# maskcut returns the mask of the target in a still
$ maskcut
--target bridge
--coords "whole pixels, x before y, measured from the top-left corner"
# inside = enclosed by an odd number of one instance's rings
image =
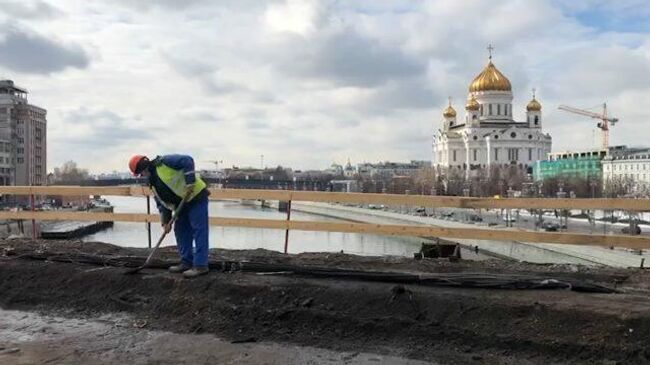
[[[209,184],[231,189],[254,189],[277,190],[325,191],[332,191],[332,184],[326,181],[320,180],[273,180],[241,179],[227,179],[204,177],[203,179]],[[136,185],[146,185],[146,179],[142,178],[131,178],[129,179],[108,179],[96,180],[92,179],[60,183],[63,186],[113,186]]]

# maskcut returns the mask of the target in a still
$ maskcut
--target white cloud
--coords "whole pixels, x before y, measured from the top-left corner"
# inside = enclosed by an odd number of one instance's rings
[[[258,165],[261,153],[269,165],[279,164],[302,168],[328,167],[332,160],[430,159],[430,134],[441,125],[440,113],[450,95],[460,114],[470,80],[485,66],[487,43],[495,44],[495,64],[512,80],[515,96],[515,116],[521,119],[532,87],[536,87],[544,109],[544,126],[554,137],[554,150],[591,146],[593,121],[556,110],[560,103],[586,108],[607,101],[612,113],[622,122],[611,130],[614,143],[646,144],[644,135],[637,132],[650,118],[646,99],[650,92],[650,38],[646,30],[601,29],[584,12],[605,12],[620,23],[639,14],[633,10],[639,1],[604,2],[595,0],[570,2],[531,0],[459,1],[256,1],[214,2],[205,0],[148,2],[112,1],[79,2],[74,0],[34,1],[0,9],[0,22],[21,15],[20,29],[39,35],[39,50],[50,44],[65,46],[67,57],[37,57],[39,72],[29,72],[19,60],[0,62],[0,75],[30,90],[30,101],[49,109],[49,167],[74,159],[92,171],[123,170],[131,153],[191,152],[199,161],[219,159],[228,164]],[[81,117],[79,123],[70,123],[69,114],[84,109],[89,115],[111,113],[122,118],[116,131]],[[97,130],[112,140],[109,146],[95,140],[95,149],[73,141],[80,136],[90,136]],[[124,136],[137,130],[143,132],[136,140]]]
[[[314,0],[288,0],[284,3],[274,4],[269,5],[265,12],[265,19],[266,23],[271,30],[277,32],[292,32],[304,36],[315,33],[321,25],[326,21],[326,11],[325,2]]]

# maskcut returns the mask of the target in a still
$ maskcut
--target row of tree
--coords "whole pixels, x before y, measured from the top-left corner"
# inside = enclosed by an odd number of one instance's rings
[[[421,168],[412,176],[391,177],[387,176],[377,176],[372,179],[366,176],[357,175],[356,179],[361,192],[378,193],[393,193],[402,194],[406,192],[427,195],[431,194],[460,196],[465,195],[482,197],[499,195],[506,196],[511,192],[519,192],[524,196],[556,197],[560,193],[581,198],[594,197],[650,197],[650,188],[637,184],[630,178],[613,179],[604,182],[598,177],[568,176],[548,178],[539,182],[533,182],[530,175],[525,169],[515,165],[508,166],[493,166],[488,169],[477,169],[467,178],[464,171],[457,169],[444,170],[432,167]],[[88,179],[88,170],[78,167],[74,161],[67,161],[60,167],[55,167],[51,176],[51,183],[59,183],[78,182]],[[282,176],[285,170],[279,167],[274,171],[278,178],[290,179],[288,176]]]
[[[422,168],[412,176],[396,178],[378,177],[373,178],[357,175],[356,179],[362,192],[382,192],[402,194],[408,191],[414,194],[430,194],[460,196],[465,195],[481,197],[492,196],[507,196],[511,193],[517,193],[523,196],[552,197],[562,196],[583,198],[596,197],[650,197],[650,188],[637,184],[630,178],[608,180],[603,183],[602,179],[597,176],[586,177],[577,175],[548,178],[542,181],[533,181],[532,177],[524,168],[514,165],[508,166],[493,166],[489,169],[480,169],[472,170],[470,176],[466,178],[465,171],[458,169],[444,170],[432,167]]]

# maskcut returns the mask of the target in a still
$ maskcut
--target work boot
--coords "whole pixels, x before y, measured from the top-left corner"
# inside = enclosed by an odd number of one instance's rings
[[[194,267],[182,273],[185,278],[194,278],[203,275],[207,274],[209,271],[208,267]]]
[[[184,263],[182,263],[178,265],[170,266],[168,269],[168,271],[172,273],[182,273],[191,269],[191,266],[188,265]]]

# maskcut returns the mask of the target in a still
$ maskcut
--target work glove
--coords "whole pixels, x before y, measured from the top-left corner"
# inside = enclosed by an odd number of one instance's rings
[[[187,202],[194,191],[195,185],[193,184],[187,184],[185,188],[184,200]]]

